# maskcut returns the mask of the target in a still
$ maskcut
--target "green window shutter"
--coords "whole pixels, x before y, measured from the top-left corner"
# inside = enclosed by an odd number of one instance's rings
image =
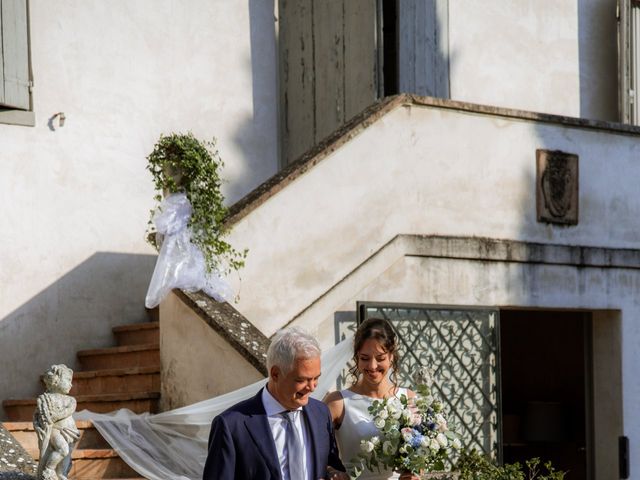
[[[0,56],[0,106],[25,110],[29,110],[29,61],[27,13],[27,0],[0,0],[1,45]]]

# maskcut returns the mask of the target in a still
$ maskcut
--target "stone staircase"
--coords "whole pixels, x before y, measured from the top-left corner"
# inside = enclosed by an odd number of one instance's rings
[[[157,411],[160,394],[159,322],[155,321],[119,326],[112,329],[118,346],[107,348],[84,350],[77,353],[81,369],[74,372],[73,387],[70,393],[76,398],[78,404],[77,411],[85,409],[101,413],[109,412],[122,408],[127,408],[137,413]],[[77,480],[110,479],[140,479],[139,474],[129,467],[107,443],[89,421],[76,422],[82,435],[72,454],[73,460],[70,478]],[[31,422],[36,403],[35,399],[11,399],[3,401],[3,406],[9,421],[4,423],[5,427],[37,461],[38,457],[37,439]]]

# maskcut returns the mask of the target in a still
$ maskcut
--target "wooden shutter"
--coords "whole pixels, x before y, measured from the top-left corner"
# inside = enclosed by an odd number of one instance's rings
[[[398,34],[399,92],[443,98],[449,98],[449,61],[448,0],[403,0],[398,2]]]
[[[1,45],[0,58],[0,106],[19,109],[28,110],[30,106],[29,95],[29,59],[27,13],[27,0],[0,0]]]
[[[286,166],[360,112],[375,102],[377,98],[377,47],[376,28],[377,0],[278,0],[278,16],[281,164]]]
[[[640,86],[640,0],[619,0],[618,7],[619,57],[619,100],[620,120],[625,123],[640,125],[640,102],[638,98]]]
[[[630,110],[630,123],[636,125],[640,125],[640,38],[640,2],[634,0],[631,5],[630,32],[630,67],[631,71],[630,80],[631,101]]]

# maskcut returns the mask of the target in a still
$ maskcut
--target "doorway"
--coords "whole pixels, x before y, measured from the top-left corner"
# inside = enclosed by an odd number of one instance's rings
[[[568,472],[565,478],[569,480],[587,479],[592,478],[592,448],[590,444],[593,429],[592,410],[592,360],[592,314],[587,312],[531,310],[500,310],[500,321],[502,416],[502,442],[504,463],[524,462],[533,457],[551,461],[556,469]]]

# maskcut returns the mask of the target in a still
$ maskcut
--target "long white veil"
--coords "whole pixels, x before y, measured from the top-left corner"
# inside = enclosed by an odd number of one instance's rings
[[[266,382],[266,378],[255,383],[229,393],[184,407],[154,415],[150,414],[136,414],[125,408],[111,414],[99,414],[84,410],[73,415],[76,420],[91,420],[96,428],[126,463],[141,475],[150,480],[201,480],[207,453],[208,436],[212,419],[218,414],[235,404],[254,395]],[[350,336],[322,354],[322,375],[313,397],[320,399],[329,391],[335,388],[337,379],[352,355],[352,340]]]

